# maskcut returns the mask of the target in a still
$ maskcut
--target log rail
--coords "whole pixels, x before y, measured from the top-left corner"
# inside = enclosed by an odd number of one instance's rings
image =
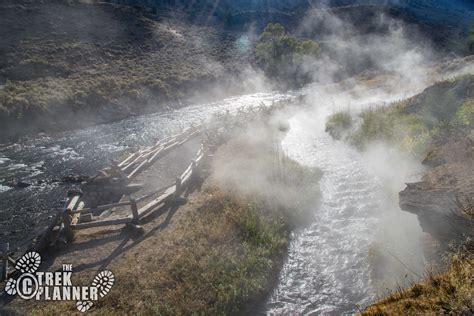
[[[280,101],[269,106],[262,104],[255,107],[243,107],[238,109],[233,113],[228,112],[215,116],[211,122],[188,128],[181,133],[172,136],[159,141],[153,145],[130,154],[125,159],[118,163],[111,161],[111,167],[106,171],[101,171],[103,175],[110,173],[127,182],[131,181],[161,158],[171,151],[202,134],[206,136],[194,158],[182,174],[176,178],[176,182],[165,187],[156,189],[136,199],[129,197],[127,201],[87,207],[84,193],[80,192],[70,194],[63,209],[57,212],[52,218],[49,224],[43,232],[31,239],[35,242],[27,249],[40,252],[52,244],[66,244],[72,242],[76,231],[85,229],[115,225],[127,225],[136,229],[140,229],[139,224],[142,219],[160,210],[164,206],[179,199],[181,195],[195,179],[201,176],[204,164],[208,158],[212,156],[209,151],[216,146],[209,143],[210,139],[224,133],[232,126],[241,125],[254,120],[260,115],[267,115],[292,103],[294,99]],[[0,244],[0,281],[5,280],[9,274],[9,263],[13,268],[16,262],[12,255],[20,249],[10,250],[9,244]],[[118,218],[100,218],[93,214],[118,207],[125,207],[130,206],[130,215]],[[154,198],[146,203],[141,203],[150,199]]]

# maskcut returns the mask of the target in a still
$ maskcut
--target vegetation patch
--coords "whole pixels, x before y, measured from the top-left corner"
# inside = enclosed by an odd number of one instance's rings
[[[346,140],[361,150],[373,142],[384,142],[397,147],[404,151],[417,156],[424,154],[427,147],[432,141],[451,135],[453,131],[460,131],[468,129],[472,126],[474,115],[472,89],[474,85],[474,76],[466,76],[447,81],[438,83],[427,89],[423,93],[412,98],[396,102],[388,106],[368,108],[359,114],[360,120],[359,124],[353,124],[348,112],[339,112],[329,117],[325,129],[335,138],[340,138],[342,132],[347,133]]]
[[[468,315],[473,313],[474,309],[473,299],[474,291],[474,271],[473,267],[474,263],[473,246],[472,241],[468,241],[458,252],[449,258],[449,268],[443,273],[430,273],[424,281],[417,283],[406,289],[400,289],[394,293],[380,300],[367,308],[361,315],[398,315],[437,314]]]
[[[326,123],[326,127],[325,131],[329,133],[334,139],[341,139],[344,133],[346,133],[353,125],[353,120],[350,111],[342,111],[331,115],[328,119]]]
[[[310,74],[306,69],[305,64],[318,57],[321,51],[319,44],[315,41],[310,39],[304,39],[298,38],[290,33],[279,23],[269,23],[260,35],[260,39],[256,47],[256,53],[259,59],[259,63],[271,77],[287,80],[291,78],[295,79],[298,83],[304,83],[311,79]]]
[[[362,149],[372,142],[378,141],[382,141],[398,147],[404,151],[417,155],[423,153],[429,143],[429,141],[435,131],[428,128],[424,123],[422,117],[416,114],[406,114],[402,112],[407,101],[402,101],[387,107],[376,107],[367,109],[360,114],[361,120],[361,124],[349,138],[349,141],[358,148]]]
[[[458,109],[456,113],[456,119],[459,124],[466,126],[473,125],[474,123],[474,99],[469,99],[461,105]]]

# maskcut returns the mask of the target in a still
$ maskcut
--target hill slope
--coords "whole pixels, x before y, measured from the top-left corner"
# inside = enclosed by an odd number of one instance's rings
[[[151,16],[139,9],[109,4],[82,4],[47,3],[43,4],[0,6],[0,119],[2,123],[2,134],[16,134],[19,121],[33,131],[67,128],[119,119],[134,113],[155,111],[170,101],[185,97],[188,92],[223,78],[241,66],[244,56],[236,51],[232,34],[211,27],[190,25],[177,18]]]

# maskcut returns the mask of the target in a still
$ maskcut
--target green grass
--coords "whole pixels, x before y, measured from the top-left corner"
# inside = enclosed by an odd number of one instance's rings
[[[474,123],[474,99],[469,99],[460,106],[456,112],[456,121],[460,124],[466,126],[473,125]]]
[[[333,138],[337,139],[341,139],[344,133],[348,131],[353,125],[353,120],[350,111],[342,111],[331,115],[328,119],[326,123],[326,130]]]
[[[405,106],[407,101],[401,101],[386,107],[376,107],[367,109],[360,114],[362,121],[359,127],[349,137],[350,142],[357,147],[362,149],[373,142],[379,141],[394,145],[405,151],[416,155],[422,153],[428,144],[435,131],[428,128],[425,124],[422,117],[417,114],[407,114],[403,112]]]
[[[473,106],[473,98],[469,97],[474,81],[474,76],[462,76],[446,81],[437,83],[420,94],[410,99],[399,101],[385,107],[372,107],[360,113],[361,123],[355,130],[350,132],[348,138],[349,142],[362,150],[372,142],[384,142],[397,147],[406,152],[416,155],[423,154],[427,146],[434,139],[442,137],[448,129],[459,130],[467,128],[472,125],[474,113]],[[338,122],[342,120],[331,118],[328,122],[329,127],[334,121]]]

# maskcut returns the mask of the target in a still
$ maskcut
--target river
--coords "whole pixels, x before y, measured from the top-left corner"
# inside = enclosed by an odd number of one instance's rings
[[[396,218],[404,217],[393,199],[388,202],[382,181],[371,171],[362,155],[348,146],[333,140],[324,132],[324,120],[328,113],[306,113],[302,111],[290,119],[290,129],[281,146],[289,156],[303,164],[320,168],[324,173],[320,183],[322,200],[314,209],[315,217],[314,222],[304,228],[293,233],[287,259],[280,273],[278,285],[266,304],[265,311],[268,315],[286,313],[299,314],[324,313],[337,314],[355,312],[376,297],[377,292],[371,281],[370,250],[380,231],[380,225],[385,219],[381,209],[395,209]],[[107,164],[109,159],[117,159],[140,146],[150,145],[160,138],[169,136],[184,128],[210,118],[214,114],[248,105],[267,104],[293,96],[299,93],[287,94],[273,92],[240,96],[213,103],[196,105],[164,113],[130,118],[119,122],[51,135],[43,135],[18,142],[0,145],[0,218],[1,242],[10,242],[13,248],[20,245],[44,226],[55,208],[61,207],[65,191],[74,185],[66,185],[53,181],[71,173],[92,175]],[[32,183],[30,187],[16,190],[8,185],[14,179],[19,179]],[[419,230],[416,219],[407,215],[401,220],[410,222],[411,230]],[[392,242],[398,242],[398,229],[393,235]],[[316,122],[309,119],[315,115],[320,117]]]
[[[49,217],[54,213],[54,209],[63,207],[66,191],[75,185],[61,184],[58,180],[70,174],[94,176],[98,170],[109,165],[109,159],[117,160],[141,146],[150,146],[158,140],[172,135],[194,124],[199,124],[217,114],[228,110],[232,112],[243,106],[263,104],[269,105],[273,102],[286,98],[290,95],[272,92],[238,96],[212,103],[193,105],[172,111],[134,117],[118,122],[50,135],[41,135],[13,143],[0,144],[0,243],[9,242],[11,249],[19,246],[46,226]],[[33,185],[23,189],[14,189],[10,183],[14,180],[21,180]]]

